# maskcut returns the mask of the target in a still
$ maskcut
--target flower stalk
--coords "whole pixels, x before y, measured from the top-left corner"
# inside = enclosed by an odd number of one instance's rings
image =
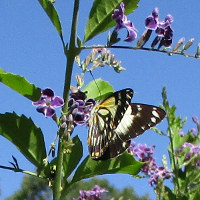
[[[75,44],[76,39],[77,25],[78,16],[79,4],[79,0],[75,0],[74,7],[72,23],[71,33],[69,47],[67,50],[67,63],[65,77],[64,88],[63,97],[65,101],[66,102],[68,102],[69,89],[70,89],[71,78],[73,67],[74,61],[76,56],[80,51],[80,49],[76,47],[76,42]],[[63,108],[63,112],[66,112],[67,110],[68,105],[66,104],[65,104]]]
[[[64,87],[63,96],[65,103],[63,107],[63,113],[65,113],[66,112],[68,108],[68,104],[65,102],[68,102],[68,98],[71,80],[71,78],[75,57],[78,53],[79,49],[76,48],[76,43],[75,45],[76,37],[77,24],[78,16],[79,4],[79,0],[75,0],[74,5],[71,33],[69,47],[68,45],[68,49],[65,49],[67,61],[66,66],[66,71],[65,76]],[[62,185],[62,169],[64,149],[63,148],[63,135],[64,131],[60,128],[59,135],[58,151],[57,160],[57,165],[55,177],[53,192],[53,200],[60,200],[61,196]]]

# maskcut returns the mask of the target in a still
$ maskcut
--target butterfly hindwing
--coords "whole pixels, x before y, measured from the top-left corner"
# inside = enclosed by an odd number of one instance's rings
[[[104,153],[101,157],[95,159],[98,160],[105,160],[116,157],[117,156],[121,154],[130,146],[131,140],[127,141],[122,141],[120,137],[119,137],[116,133],[110,142]]]
[[[93,159],[97,159],[101,157],[105,152],[108,147],[110,146],[111,140],[114,136],[115,136],[114,131],[115,130],[122,119],[126,111],[130,104],[133,94],[133,90],[131,89],[125,89],[114,93],[110,95],[105,99],[98,102],[92,110],[90,119],[89,120],[89,127],[88,142],[89,150],[90,154]],[[118,139],[119,142],[122,139]]]

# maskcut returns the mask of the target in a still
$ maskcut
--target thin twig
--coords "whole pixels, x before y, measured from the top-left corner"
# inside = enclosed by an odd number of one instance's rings
[[[81,49],[85,49],[102,48],[119,49],[135,50],[150,51],[162,53],[164,53],[170,56],[175,55],[179,55],[183,56],[188,57],[199,59],[200,59],[200,56],[196,56],[196,54],[191,54],[185,53],[182,51],[172,51],[164,49],[163,50],[159,49],[151,48],[141,47],[121,46],[108,46],[104,45],[100,46],[101,45],[96,46],[97,45],[93,46],[85,46],[81,47]]]
[[[19,172],[30,175],[40,177],[42,178],[43,177],[33,172],[28,171],[18,168],[11,167],[0,165],[0,168],[3,169],[10,170],[14,172]]]

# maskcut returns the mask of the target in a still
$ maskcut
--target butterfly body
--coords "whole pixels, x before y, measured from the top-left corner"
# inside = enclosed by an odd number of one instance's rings
[[[129,147],[130,143],[130,139],[134,138],[141,134],[148,129],[154,126],[162,120],[165,116],[165,112],[161,108],[154,106],[143,104],[135,104],[130,102],[133,96],[133,90],[128,88],[116,92],[110,95],[103,100],[98,101],[91,111],[91,115],[89,121],[89,129],[88,140],[89,152],[92,159],[99,160],[104,160],[115,157],[121,154]]]

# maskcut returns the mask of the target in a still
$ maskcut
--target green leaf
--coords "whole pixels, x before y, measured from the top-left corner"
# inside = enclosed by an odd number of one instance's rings
[[[36,101],[40,98],[41,94],[41,89],[37,87],[33,84],[32,84],[25,79],[24,77],[10,73],[5,72],[4,70],[0,68],[0,82],[1,82],[17,92],[24,96],[32,101]]]
[[[91,39],[95,36],[109,29],[115,25],[115,21],[113,20],[111,16],[113,13],[114,9],[118,8],[119,4],[123,1],[125,5],[125,13],[128,14],[132,12],[137,8],[139,0],[108,0],[95,0],[91,9],[85,30],[85,34],[84,41],[85,42]]]
[[[80,49],[82,46],[82,41],[80,37],[78,35],[77,38],[77,44]]]
[[[0,114],[0,134],[14,144],[28,160],[38,167],[42,166],[43,163],[43,159],[46,158],[46,152],[44,140],[43,135],[41,129],[36,126],[31,119],[26,117],[25,115],[20,116],[15,113],[7,113],[3,114]]]
[[[76,171],[74,176],[71,182],[72,183],[79,181],[83,179],[92,177],[98,175],[106,174],[123,173],[132,175],[136,175],[140,170],[140,169],[144,163],[139,162],[135,160],[133,156],[127,152],[125,152],[125,153],[115,158],[104,161],[97,161],[93,160],[88,156],[80,165]]]
[[[71,153],[66,152],[65,154],[64,152],[63,161],[63,170],[65,178],[67,178],[72,172],[76,167],[78,164],[83,155],[83,149],[82,144],[78,136],[77,136],[72,139],[73,146],[70,148],[69,146],[70,152]]]
[[[93,98],[97,100],[98,99],[102,99],[109,95],[109,94],[114,92],[114,90],[112,86],[111,87],[110,83],[99,78],[95,80],[90,82],[83,90],[83,92],[87,92],[86,94],[88,99],[89,98]]]
[[[56,29],[61,38],[62,42],[63,41],[62,30],[61,23],[57,12],[54,6],[50,0],[38,0],[41,5],[42,6],[46,13],[49,17]]]
[[[196,200],[200,199],[200,187],[198,188],[190,195],[189,199],[192,200]]]

